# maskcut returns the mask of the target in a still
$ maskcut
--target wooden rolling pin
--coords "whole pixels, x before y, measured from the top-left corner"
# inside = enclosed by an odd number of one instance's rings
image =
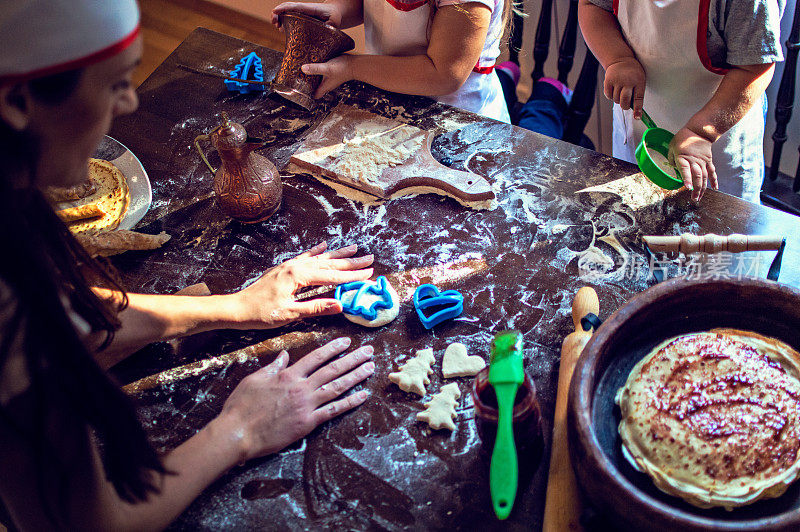
[[[732,234],[727,236],[722,236],[714,234],[708,234],[700,236],[688,233],[677,236],[646,236],[642,237],[652,252],[680,252],[686,254],[701,252],[706,253],[716,253],[724,251],[735,253],[750,251],[779,250],[784,237],[780,236],[771,236]]]
[[[580,320],[589,313],[599,314],[599,301],[596,292],[590,287],[583,287],[577,292],[572,305],[572,317],[575,330],[565,338],[562,345],[556,403],[555,408],[551,457],[548,478],[543,526],[543,532],[582,531],[579,521],[580,515],[580,499],[569,455],[567,443],[567,406],[570,383],[575,365],[584,347],[592,335],[592,331],[584,331]]]

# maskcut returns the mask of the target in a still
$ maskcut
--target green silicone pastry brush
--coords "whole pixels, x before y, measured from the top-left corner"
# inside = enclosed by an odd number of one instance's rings
[[[513,411],[516,394],[524,379],[522,348],[522,334],[518,331],[504,331],[496,335],[492,343],[488,381],[493,387],[496,395],[498,407],[498,423],[496,439],[490,462],[490,492],[496,517],[502,520],[509,516],[515,499],[518,483],[518,463],[513,431]]]

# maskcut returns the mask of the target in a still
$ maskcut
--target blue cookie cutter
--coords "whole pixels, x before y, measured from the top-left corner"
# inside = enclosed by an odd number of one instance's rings
[[[416,289],[413,298],[413,302],[417,315],[425,328],[430,329],[445,320],[457,317],[463,312],[463,303],[464,299],[462,294],[456,290],[447,290],[441,293],[436,286],[429,284],[423,284]],[[428,316],[422,310],[429,308],[438,306],[445,307]]]
[[[229,72],[231,77],[245,80],[263,82],[263,70],[261,58],[255,52],[251,52],[248,56],[243,57],[234,70]],[[229,80],[225,79],[224,82],[229,91],[238,91],[242,94],[258,91],[263,91],[265,87],[263,84],[250,84],[239,81]]]
[[[334,298],[342,303],[344,313],[357,316],[360,316],[369,321],[375,320],[377,316],[377,309],[387,309],[392,307],[394,303],[392,295],[389,291],[388,286],[388,282],[385,276],[379,276],[373,284],[371,281],[358,281],[342,284],[336,287]],[[360,303],[361,296],[370,293],[378,295],[380,299],[372,303],[368,308]],[[356,293],[349,302],[345,302],[342,298],[345,292],[356,290]]]

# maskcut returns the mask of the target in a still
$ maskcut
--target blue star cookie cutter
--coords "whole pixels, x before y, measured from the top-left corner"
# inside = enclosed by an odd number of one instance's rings
[[[459,316],[463,311],[463,296],[458,290],[447,290],[441,293],[436,286],[429,284],[423,284],[416,289],[413,296],[413,301],[414,307],[419,318],[425,328],[430,329],[443,321]],[[443,307],[429,315],[425,314],[424,310],[437,307]]]
[[[230,76],[234,78],[246,80],[263,82],[263,70],[261,58],[254,52],[253,52],[242,58],[234,70],[230,71]],[[251,84],[233,80],[223,80],[229,91],[238,91],[242,94],[258,91],[263,91],[265,87],[263,84]]]
[[[393,298],[388,288],[388,282],[385,276],[379,276],[374,282],[370,281],[357,281],[338,285],[335,291],[334,297],[342,303],[344,313],[356,316],[360,316],[366,320],[371,321],[377,319],[377,310],[391,308],[394,304]],[[369,307],[365,307],[360,301],[363,296],[369,293],[379,295],[379,299],[371,303]],[[343,299],[344,294],[353,290],[357,291],[350,300]]]

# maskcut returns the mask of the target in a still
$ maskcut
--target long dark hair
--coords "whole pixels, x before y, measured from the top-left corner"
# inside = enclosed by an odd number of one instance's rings
[[[70,445],[78,445],[81,456],[92,457],[93,438],[98,441],[106,476],[113,484],[120,498],[129,502],[141,501],[158,490],[156,482],[165,471],[158,455],[149,443],[130,400],[96,363],[76,328],[76,321],[84,320],[95,333],[106,334],[103,348],[109,344],[120,324],[116,314],[127,305],[127,298],[109,269],[89,256],[57,216],[36,185],[36,167],[39,149],[38,140],[28,133],[17,132],[0,120],[0,244],[4,257],[0,262],[0,281],[10,289],[15,311],[0,334],[0,372],[4,367],[15,342],[21,342],[30,385],[26,393],[32,416],[22,416],[0,403],[0,429],[12,431],[32,448],[37,470],[37,487],[49,517],[58,524],[67,520],[67,489],[71,464],[65,463],[63,450],[58,447],[71,439]],[[80,81],[82,71],[77,70],[42,78],[28,82],[32,96],[46,104],[54,105],[68,99]],[[101,300],[89,287],[99,285],[118,289],[123,296],[112,301]],[[70,421],[67,433],[55,440],[52,425],[55,417],[61,430],[65,418]]]

